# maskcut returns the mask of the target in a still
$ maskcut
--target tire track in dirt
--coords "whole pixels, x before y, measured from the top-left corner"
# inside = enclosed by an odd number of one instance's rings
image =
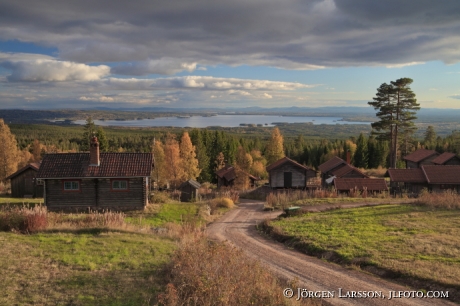
[[[239,207],[225,214],[220,220],[216,221],[207,228],[207,232],[210,239],[229,242],[233,246],[240,248],[249,256],[258,260],[281,278],[289,280],[298,279],[298,287],[307,289],[311,291],[335,291],[335,297],[324,299],[324,303],[335,305],[456,305],[444,299],[428,299],[412,298],[388,299],[390,291],[406,291],[411,289],[379,278],[365,273],[347,269],[332,263],[328,263],[316,258],[291,249],[282,244],[265,237],[257,232],[255,225],[263,220],[276,218],[280,212],[263,212],[263,202],[243,200]],[[381,291],[385,298],[338,298],[340,287],[343,295],[351,291]],[[355,207],[374,204],[367,203],[365,204],[344,204],[339,207]],[[311,210],[317,211],[323,208],[313,206]],[[291,288],[295,291],[293,299],[297,297],[297,288]]]

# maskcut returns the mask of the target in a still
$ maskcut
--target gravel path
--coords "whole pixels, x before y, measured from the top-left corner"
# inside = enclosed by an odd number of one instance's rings
[[[281,212],[263,212],[264,203],[257,201],[243,200],[239,207],[226,214],[207,228],[208,236],[212,239],[220,241],[226,241],[244,250],[246,254],[259,260],[280,277],[284,279],[298,279],[298,285],[293,290],[293,299],[297,299],[298,293],[298,288],[305,289],[311,292],[318,291],[325,291],[334,292],[334,297],[325,298],[323,302],[333,305],[456,305],[444,299],[409,298],[397,298],[389,299],[390,291],[408,291],[412,289],[393,283],[365,273],[347,269],[335,264],[325,262],[315,257],[308,256],[300,252],[288,248],[282,244],[262,236],[256,230],[255,225],[263,220],[276,218]],[[381,292],[384,298],[348,298],[339,296],[351,295],[352,291],[371,292]],[[364,204],[344,204],[339,207],[354,207],[374,204],[365,202]],[[332,207],[331,205],[311,207],[312,212]]]

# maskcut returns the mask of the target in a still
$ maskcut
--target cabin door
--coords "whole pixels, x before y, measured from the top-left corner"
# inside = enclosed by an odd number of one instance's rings
[[[292,188],[292,172],[284,172],[284,188]]]

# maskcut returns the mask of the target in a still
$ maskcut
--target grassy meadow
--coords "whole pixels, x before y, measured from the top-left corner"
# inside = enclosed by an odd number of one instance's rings
[[[380,206],[344,209],[307,214],[265,222],[264,227],[277,239],[291,244],[307,253],[340,263],[362,268],[384,276],[397,278],[411,284],[416,284],[424,289],[428,286],[452,288],[460,292],[460,210],[434,209],[428,206],[408,205],[384,205]]]

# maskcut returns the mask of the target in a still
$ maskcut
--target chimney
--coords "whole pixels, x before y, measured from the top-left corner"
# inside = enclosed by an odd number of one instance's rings
[[[90,166],[99,166],[100,164],[99,144],[98,140],[96,136],[94,136],[91,138],[90,147]]]
[[[350,150],[347,150],[346,158],[346,162],[349,164],[351,164],[351,155]]]

